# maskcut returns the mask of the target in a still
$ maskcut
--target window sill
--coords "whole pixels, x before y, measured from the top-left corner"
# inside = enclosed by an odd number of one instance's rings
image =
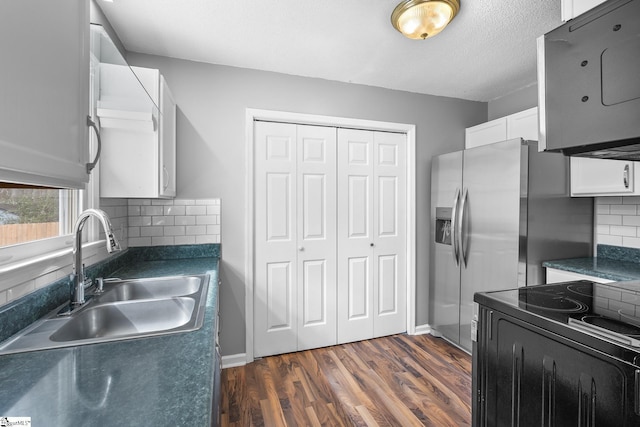
[[[45,286],[71,273],[73,268],[72,250],[71,246],[63,249],[58,250],[31,258],[21,260],[0,266],[0,293],[19,286],[29,288],[26,292],[20,292],[21,295]],[[83,245],[83,261],[89,265],[106,258],[108,254],[105,247],[105,240],[88,243]],[[8,302],[17,298],[6,298]]]

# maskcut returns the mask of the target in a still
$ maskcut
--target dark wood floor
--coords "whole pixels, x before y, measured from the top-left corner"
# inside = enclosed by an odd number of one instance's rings
[[[225,369],[222,374],[222,426],[439,426],[470,426],[471,414],[471,359],[469,355],[440,339],[427,335],[412,336],[395,335],[389,337],[264,358],[242,367]]]

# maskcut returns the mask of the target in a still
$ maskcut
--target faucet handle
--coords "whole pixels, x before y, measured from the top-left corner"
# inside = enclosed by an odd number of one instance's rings
[[[104,281],[102,277],[99,277],[95,279],[95,293],[100,293],[104,292]]]

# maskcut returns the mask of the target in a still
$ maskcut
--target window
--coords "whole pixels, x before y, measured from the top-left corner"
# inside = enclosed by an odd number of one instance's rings
[[[78,190],[55,189],[34,187],[29,187],[0,184],[0,247],[10,246],[70,234],[73,226],[72,218],[76,216],[77,206]]]
[[[72,233],[73,223],[82,208],[82,190],[61,189],[4,183],[0,182],[0,263],[12,262],[41,255],[68,246],[69,239],[68,235]]]

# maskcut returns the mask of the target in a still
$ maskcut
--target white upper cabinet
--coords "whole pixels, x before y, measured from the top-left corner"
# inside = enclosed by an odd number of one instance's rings
[[[507,124],[505,118],[500,118],[465,129],[465,148],[467,149],[502,141],[507,140]]]
[[[577,157],[571,157],[571,196],[613,196],[636,195],[640,194],[640,178],[634,169],[635,162],[631,161],[597,159]]]
[[[134,67],[128,65],[103,27],[91,24],[91,48],[94,79],[98,82],[94,84],[95,109],[100,124],[102,140],[102,152],[100,164],[100,196],[124,198],[166,198],[175,197],[176,191],[176,104],[165,80],[157,69]]]
[[[529,109],[468,128],[465,131],[465,148],[467,149],[515,138],[522,138],[526,140],[538,140],[538,119],[537,106]]]
[[[568,21],[602,3],[607,0],[562,0],[561,19],[564,21]]]
[[[141,85],[135,90],[126,87],[131,83],[124,72],[101,74],[101,96],[98,113],[101,119],[103,144],[100,174],[100,197],[137,198],[165,198],[176,197],[176,105],[167,84],[157,69],[130,67]]]
[[[89,107],[89,2],[82,0],[0,1],[0,181],[20,182],[59,187],[82,188],[89,178],[86,165],[89,161],[89,133],[87,123]]]

